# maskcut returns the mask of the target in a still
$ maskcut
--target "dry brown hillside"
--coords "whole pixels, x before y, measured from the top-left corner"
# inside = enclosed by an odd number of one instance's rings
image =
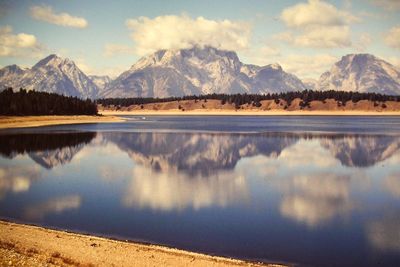
[[[280,100],[278,104],[273,100],[266,100],[260,101],[261,105],[260,107],[256,107],[250,104],[245,104],[240,106],[239,110],[257,111],[280,110],[295,111],[299,111],[303,110],[308,111],[377,111],[381,112],[388,111],[400,111],[400,102],[393,101],[377,102],[366,100],[362,100],[355,103],[348,101],[344,106],[339,102],[332,99],[328,99],[324,101],[311,101],[309,107],[300,107],[301,99],[294,99],[289,107],[285,100]],[[207,100],[206,102],[203,100],[182,100],[180,101],[175,101],[159,103],[154,103],[139,105],[132,105],[127,107],[107,106],[98,105],[100,111],[151,111],[168,111],[173,110],[180,111],[211,110],[232,111],[236,110],[235,105],[233,104],[226,103],[222,105],[220,100]]]

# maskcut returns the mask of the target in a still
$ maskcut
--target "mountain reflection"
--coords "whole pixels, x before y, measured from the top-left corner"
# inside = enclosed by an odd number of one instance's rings
[[[400,150],[400,138],[395,136],[332,135],[280,133],[251,134],[181,133],[134,133],[108,132],[98,134],[104,141],[116,144],[119,149],[127,153],[136,163],[148,166],[157,171],[169,171],[173,170],[188,173],[186,174],[208,176],[218,170],[232,170],[241,158],[250,157],[261,155],[269,157],[280,157],[291,146],[301,140],[319,140],[322,147],[326,149],[331,156],[330,159],[338,159],[342,165],[352,167],[369,167],[390,158]],[[97,135],[92,132],[80,132],[76,133],[24,134],[2,135],[0,139],[0,155],[11,159],[17,155],[27,153],[35,162],[48,169],[70,162],[77,153]],[[300,150],[289,156],[292,161],[296,156],[299,162],[307,157],[309,161],[313,151]],[[320,158],[315,157],[311,160],[318,161],[328,160],[328,157]]]
[[[391,157],[400,149],[400,138],[392,136],[347,136],[347,137],[331,139],[325,139],[321,140],[322,146],[326,148],[346,166],[366,167],[375,165],[375,164]]]
[[[156,171],[177,171],[184,172],[190,175],[197,175],[208,176],[218,170],[229,170],[233,169],[239,160],[244,157],[259,155],[271,156],[276,157],[287,147],[295,143],[297,139],[290,136],[271,136],[268,138],[262,135],[230,134],[194,134],[182,133],[178,134],[174,133],[132,133],[128,134],[120,133],[108,133],[103,135],[107,140],[116,144],[122,151],[126,151],[132,159],[136,162],[149,167]]]
[[[63,133],[41,134],[24,134],[2,135],[0,139],[0,154],[8,158],[14,158],[16,155],[28,153],[33,160],[43,167],[50,169],[57,165],[64,164],[70,162],[75,154],[77,153],[96,136],[96,133],[90,132],[81,132],[77,133]]]
[[[121,150],[126,152],[136,162],[148,166],[159,171],[182,171],[192,175],[199,174],[207,176],[218,170],[232,170],[241,158],[263,155],[270,157],[278,157],[289,147],[301,140],[319,140],[322,147],[326,149],[333,159],[339,160],[342,165],[352,167],[368,167],[392,157],[400,148],[400,138],[395,136],[372,136],[350,135],[324,135],[275,133],[263,134],[203,134],[181,133],[106,133],[102,135],[106,140],[116,144]],[[301,149],[290,157],[297,157],[297,161],[307,158],[314,152]],[[319,158],[314,156],[314,161],[327,161],[328,157]]]

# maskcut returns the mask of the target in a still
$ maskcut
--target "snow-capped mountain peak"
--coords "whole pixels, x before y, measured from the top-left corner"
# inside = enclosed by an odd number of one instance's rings
[[[217,49],[209,46],[195,46],[189,49],[167,50],[161,50],[142,58],[127,71],[123,73],[105,88],[102,97],[156,97],[179,96],[191,94],[228,93],[267,93],[285,91],[303,90],[304,86],[298,78],[284,72],[280,66],[276,64],[261,67],[243,64],[235,52]]]
[[[16,66],[9,66],[0,70],[0,87],[13,87],[14,89],[23,88],[30,90],[53,92],[70,96],[77,96],[83,98],[93,98],[97,97],[99,89],[76,65],[72,60],[66,58],[62,58],[56,55],[52,54],[41,60],[30,69],[23,70]],[[9,75],[11,70],[13,70],[13,75]]]
[[[330,71],[323,73],[320,78],[318,84],[318,88],[321,90],[339,90],[348,91],[371,92],[394,95],[400,94],[400,73],[398,69],[389,63],[370,54],[348,54],[350,55],[343,56],[340,61],[336,62],[333,66]]]

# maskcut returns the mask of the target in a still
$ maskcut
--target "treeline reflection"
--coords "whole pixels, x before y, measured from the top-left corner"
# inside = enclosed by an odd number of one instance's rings
[[[206,176],[217,170],[228,170],[233,169],[241,158],[251,157],[259,155],[275,158],[279,156],[284,150],[300,141],[316,141],[344,166],[364,168],[372,166],[393,156],[400,148],[400,138],[396,136],[375,135],[323,134],[275,133],[251,134],[218,133],[139,133],[106,132],[96,134],[104,143],[114,143],[121,151],[125,152],[136,162],[150,167],[156,171],[174,170],[184,172],[188,174]],[[0,139],[0,155],[12,159],[15,155],[27,153],[36,162],[46,168],[51,168],[55,165],[62,164],[69,162],[75,154],[92,141],[96,136],[95,132],[78,132],[80,133],[25,134],[2,135]],[[301,153],[313,154],[305,149]]]
[[[96,132],[79,132],[75,133],[53,133],[49,134],[39,133],[15,134],[7,135],[0,135],[0,154],[5,157],[11,158],[18,154],[22,154],[26,153],[37,152],[60,149],[66,147],[71,147],[76,146],[80,144],[87,144],[96,136]]]

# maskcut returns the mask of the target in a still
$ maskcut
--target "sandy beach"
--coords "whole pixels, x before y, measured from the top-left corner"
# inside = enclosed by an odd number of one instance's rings
[[[70,124],[100,123],[109,122],[121,122],[125,120],[122,118],[110,115],[111,116],[92,116],[80,115],[78,116],[0,116],[0,129],[11,128],[16,128],[33,127],[53,125]]]
[[[104,238],[47,229],[39,227],[8,222],[0,221],[0,265],[3,266],[284,266],[282,265],[256,263],[196,253],[160,246],[118,241]]]

